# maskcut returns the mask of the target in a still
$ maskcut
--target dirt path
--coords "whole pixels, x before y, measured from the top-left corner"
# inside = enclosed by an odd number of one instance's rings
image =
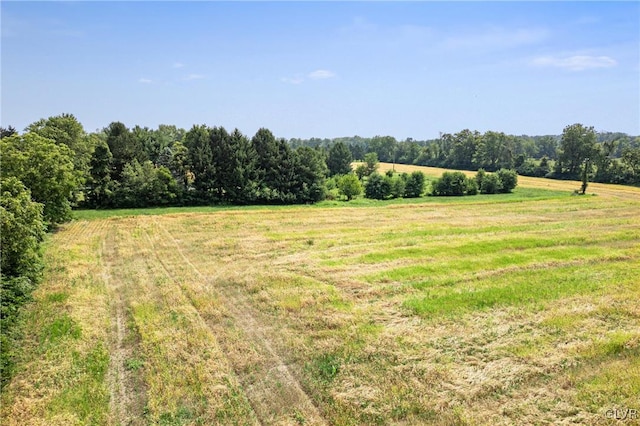
[[[153,224],[163,233],[162,238],[175,247],[173,251],[184,264],[188,265],[201,282],[205,283],[208,290],[214,289],[231,322],[223,326],[226,334],[230,329],[237,332],[239,339],[221,339],[221,344],[225,351],[260,423],[265,424],[293,424],[322,425],[327,424],[318,409],[304,390],[289,366],[271,343],[275,337],[275,330],[267,324],[247,298],[237,287],[225,284],[224,268],[218,269],[215,277],[206,277],[187,257],[175,237],[157,221]],[[218,334],[223,331],[220,324],[208,323],[209,327]],[[168,271],[170,262],[160,260]],[[257,362],[251,363],[246,360],[253,358]]]
[[[114,230],[110,229],[104,237],[100,251],[100,257],[102,265],[102,278],[108,291],[112,295],[113,307],[113,321],[108,380],[110,395],[110,405],[112,424],[119,425],[144,425],[144,409],[146,402],[146,394],[144,384],[140,376],[127,367],[127,362],[135,357],[138,338],[127,329],[127,311],[126,290],[123,282],[117,277],[117,267],[114,263],[118,255],[115,239]]]

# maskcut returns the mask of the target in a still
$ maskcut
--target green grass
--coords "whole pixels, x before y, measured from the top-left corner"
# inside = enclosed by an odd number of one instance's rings
[[[570,191],[523,187],[510,194],[381,201],[358,199],[351,202],[329,201],[310,206],[201,207],[75,212],[79,220],[60,228],[47,248],[48,276],[24,316],[26,342],[17,364],[17,376],[3,396],[2,412],[9,425],[44,423],[117,424],[108,400],[109,388],[105,378],[114,341],[113,312],[119,299],[128,335],[122,343],[129,351],[119,354],[125,374],[138,379],[140,423],[171,424],[313,423],[314,415],[285,377],[291,377],[328,424],[596,424],[607,407],[634,407],[640,390],[639,352],[640,190],[593,184],[600,197],[571,197]],[[557,188],[575,183],[538,181],[540,186]]]

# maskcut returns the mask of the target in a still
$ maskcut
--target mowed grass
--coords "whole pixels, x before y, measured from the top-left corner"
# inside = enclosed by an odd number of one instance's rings
[[[2,395],[2,417],[9,424],[332,424],[608,424],[607,409],[640,409],[640,189],[605,185],[589,186],[596,196],[571,196],[580,183],[521,178],[521,186],[511,195],[381,202],[328,202],[315,206],[279,207],[167,209],[143,216],[134,211],[115,212],[115,217],[99,217],[87,212],[52,236],[47,248],[50,273],[23,316],[25,344],[16,375]],[[116,336],[118,311],[127,324],[123,339]]]

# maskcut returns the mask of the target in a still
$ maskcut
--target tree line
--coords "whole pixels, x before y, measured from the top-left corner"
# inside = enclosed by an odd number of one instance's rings
[[[588,127],[578,123],[565,127],[561,135],[531,136],[516,136],[494,131],[482,133],[466,129],[456,133],[443,133],[438,139],[416,140],[409,138],[401,142],[390,136],[378,136],[367,138],[357,136],[331,139],[289,139],[291,146],[308,146],[327,150],[336,143],[342,143],[347,146],[355,160],[363,160],[367,153],[375,152],[379,160],[385,162],[466,170],[478,170],[495,171],[501,169],[516,169],[520,175],[561,179],[580,179],[585,160],[589,159],[587,166],[590,180],[599,182],[636,185],[640,183],[640,136],[633,137],[619,132],[595,132],[594,127]]]

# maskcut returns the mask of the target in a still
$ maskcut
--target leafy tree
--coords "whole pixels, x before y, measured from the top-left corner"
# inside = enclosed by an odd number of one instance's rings
[[[113,157],[113,171],[112,178],[119,181],[125,165],[136,160],[141,164],[148,159],[145,151],[143,142],[140,137],[136,137],[122,122],[112,122],[105,130],[107,144]]]
[[[88,185],[87,204],[94,207],[107,207],[110,203],[113,195],[114,183],[111,178],[112,170],[112,155],[106,142],[101,141],[95,148],[90,161],[90,167]]]
[[[500,184],[500,192],[506,193],[510,193],[517,185],[518,180],[516,171],[511,169],[500,169],[496,174],[499,180]]]
[[[15,177],[3,177],[0,182],[0,220],[1,228],[0,237],[2,252],[0,259],[2,277],[17,277],[22,276],[27,277],[30,281],[35,282],[41,271],[41,255],[39,246],[44,237],[45,229],[42,212],[43,212],[43,205],[32,201],[30,191]]]
[[[368,178],[365,185],[365,196],[366,198],[382,200],[386,199],[390,197],[392,188],[391,185],[391,179],[376,172],[373,172]]]
[[[184,138],[184,145],[187,149],[186,164],[182,164],[186,184],[187,168],[192,175],[194,187],[199,197],[202,201],[211,201],[216,190],[216,172],[213,157],[213,152],[210,132],[206,125],[194,125],[186,134]]]
[[[424,191],[425,185],[425,175],[420,171],[414,171],[408,177],[405,186],[404,198],[416,198],[421,196]]]
[[[369,176],[377,171],[379,166],[378,156],[376,152],[371,152],[366,154],[365,155],[364,160],[366,168],[365,171],[364,176]]]
[[[441,196],[461,196],[466,194],[468,184],[466,176],[461,172],[444,172],[441,177],[434,182],[433,185],[432,195]]]
[[[455,134],[453,138],[453,145],[452,145],[448,160],[449,165],[454,168],[470,170],[474,168],[474,159],[480,139],[480,134],[476,131],[471,131],[467,129]]]
[[[116,196],[117,202],[119,207],[142,207],[167,205],[173,203],[176,199],[178,190],[176,182],[171,173],[167,168],[162,166],[157,167],[149,160],[141,164],[136,159],[131,163],[126,164],[123,170],[121,183],[118,189]]]
[[[500,179],[497,174],[493,173],[494,174],[486,174],[482,180],[482,185],[479,191],[484,194],[495,194],[501,192],[502,188]]]
[[[0,128],[0,139],[6,137],[11,136],[17,134],[17,132],[15,128],[13,126],[9,125],[7,128],[1,127]]]
[[[44,204],[43,214],[46,221],[52,224],[61,223],[71,218],[71,202],[74,198],[74,192],[79,186],[80,180],[78,175],[74,170],[72,151],[65,145],[58,145],[53,141],[33,133],[27,133],[23,135],[15,135],[0,139],[0,152],[2,152],[2,167],[0,171],[0,176],[4,178],[15,177],[23,183],[30,191],[34,201]]]
[[[362,186],[357,176],[353,173],[349,173],[340,177],[337,184],[339,190],[341,194],[347,197],[347,201],[351,200],[362,193]]]
[[[640,182],[640,147],[635,148],[625,148],[622,155],[622,163],[628,167],[632,171],[632,175],[631,182]]]
[[[328,171],[323,155],[320,152],[308,147],[301,147],[294,151],[294,184],[292,187],[292,193],[295,197],[295,202],[302,203],[311,203],[323,200],[326,194],[326,189],[325,182]]]
[[[66,145],[73,153],[72,159],[74,164],[74,168],[82,173],[83,180],[88,175],[91,156],[95,146],[95,141],[86,134],[82,125],[74,115],[64,113],[60,115],[50,117],[47,119],[41,119],[29,125],[26,129],[27,132],[35,133],[45,138],[52,140],[58,144]]]
[[[371,139],[369,146],[369,150],[376,153],[377,157],[380,161],[387,162],[395,162],[395,156],[396,148],[398,144],[395,138],[391,136],[376,136]],[[367,161],[366,156],[365,157],[365,161]]]
[[[391,198],[400,198],[404,196],[405,190],[405,179],[402,178],[402,176],[396,176],[392,177],[386,177],[390,180],[391,188]]]
[[[586,127],[581,124],[574,124],[566,127],[563,131],[558,159],[558,165],[561,173],[565,173],[571,176],[577,176],[584,161],[594,155],[596,139],[596,135],[593,127]]]
[[[32,201],[29,190],[15,177],[2,177],[0,181],[0,245],[2,252],[0,259],[0,330],[0,386],[4,386],[8,381],[11,375],[13,363],[13,355],[11,334],[20,306],[27,301],[34,286],[41,275],[42,267],[40,244],[44,237],[45,227],[42,214],[43,206]]]
[[[295,198],[292,187],[294,180],[295,156],[284,139],[277,140],[271,132],[267,129],[261,127],[251,141],[253,146],[257,154],[257,167],[258,197],[261,201],[268,202],[277,202],[281,203],[292,202]]]
[[[330,176],[348,174],[353,170],[351,168],[352,156],[351,152],[343,142],[337,142],[330,148],[327,163]]]

